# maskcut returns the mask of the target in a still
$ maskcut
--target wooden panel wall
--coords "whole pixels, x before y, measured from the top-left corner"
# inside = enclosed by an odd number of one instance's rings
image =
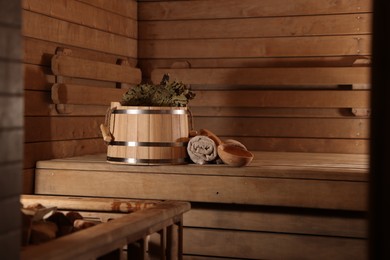
[[[33,179],[35,164],[38,160],[67,157],[102,152],[106,152],[106,147],[100,136],[99,124],[104,121],[105,109],[91,105],[76,105],[66,107],[66,113],[60,113],[61,107],[54,105],[51,96],[51,87],[57,81],[50,68],[51,58],[59,47],[70,49],[75,57],[114,64],[120,59],[128,60],[132,67],[136,66],[137,60],[137,2],[132,0],[96,1],[88,0],[22,0],[24,59],[25,117],[25,124],[24,193],[30,193],[33,189]],[[77,80],[67,78],[65,82],[70,83],[96,86],[102,88],[115,88],[115,83],[90,80]]]
[[[0,4],[0,145],[0,205],[2,217],[0,223],[0,255],[2,259],[19,259],[21,231],[20,226],[20,209],[19,196],[21,189],[23,134],[23,93],[22,76],[21,53],[22,53],[20,32],[21,28],[20,1],[17,0],[13,1],[1,1]]]
[[[203,82],[212,82],[218,75],[211,69],[207,74],[207,69],[268,68],[332,68],[336,70],[348,67],[369,67],[371,55],[371,38],[372,0],[343,0],[339,1],[293,0],[236,0],[166,1],[139,1],[139,65],[147,79],[155,68],[180,68],[205,69],[206,73],[196,75],[195,73],[184,83]],[[369,111],[368,94],[363,97],[366,107],[325,106],[330,98],[328,90],[348,90],[352,94],[347,99],[352,100],[355,93],[370,89],[367,85],[363,86],[318,84],[302,86],[290,86],[281,79],[283,85],[231,85],[227,83],[210,85],[206,84],[192,84],[192,88],[202,97],[200,102],[194,101],[193,112],[196,129],[207,128],[219,135],[222,139],[233,138],[240,140],[252,150],[348,153],[367,153],[369,140]],[[245,99],[237,91],[237,98],[243,99],[240,105],[220,105],[207,98],[208,93],[225,95],[226,90],[249,90],[257,90],[249,104],[245,106]],[[280,100],[293,99],[298,96],[303,102],[301,107],[288,107],[277,105]],[[317,103],[326,104],[320,108],[306,107],[305,103]],[[312,98],[313,91],[323,91],[324,95],[316,92],[317,98]],[[260,104],[255,105],[257,98]]]

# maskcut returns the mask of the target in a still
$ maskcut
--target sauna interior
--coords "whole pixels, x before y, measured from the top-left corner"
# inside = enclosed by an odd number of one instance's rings
[[[1,208],[8,208],[0,225],[0,242],[8,259],[18,259],[20,234],[19,211],[19,194],[28,194],[186,201],[191,203],[191,210],[184,214],[183,259],[368,259],[368,202],[370,126],[370,82],[373,0],[224,0],[20,0],[0,2],[0,68],[0,139],[3,147],[0,151]],[[99,129],[111,101],[118,101],[128,88],[142,81],[159,82],[165,73],[178,80],[190,85],[197,97],[189,103],[194,129],[209,129],[223,140],[234,139],[244,144],[255,156],[251,164],[240,168],[223,165],[115,166],[102,161],[108,148]],[[124,69],[122,73],[110,69],[119,66]]]

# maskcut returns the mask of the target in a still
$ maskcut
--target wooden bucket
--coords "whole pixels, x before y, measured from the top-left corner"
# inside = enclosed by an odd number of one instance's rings
[[[189,128],[188,111],[186,107],[155,107],[133,106],[121,106],[119,102],[112,102],[109,118],[109,129],[113,139],[108,143],[107,158],[107,162],[127,164],[155,165],[172,164],[182,164],[187,163],[187,154],[186,149],[189,138]]]

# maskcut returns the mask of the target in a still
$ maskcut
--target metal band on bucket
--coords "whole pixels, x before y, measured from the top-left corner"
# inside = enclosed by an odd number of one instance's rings
[[[185,158],[169,159],[143,159],[131,158],[127,158],[113,157],[107,156],[107,161],[118,162],[122,162],[130,164],[135,164],[139,163],[148,164],[181,164],[186,163],[186,159]]]
[[[116,109],[112,111],[112,114],[129,114],[133,115],[144,114],[169,114],[180,115],[184,115],[188,114],[188,111],[183,109],[174,109],[160,110],[156,110],[138,109]]]
[[[188,143],[189,142],[137,142],[119,141],[113,141],[109,143],[109,145],[118,146],[138,147],[186,147]]]

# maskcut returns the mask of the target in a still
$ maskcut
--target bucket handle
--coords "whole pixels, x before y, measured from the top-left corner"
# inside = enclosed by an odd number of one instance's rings
[[[106,112],[105,118],[105,122],[104,123],[100,125],[100,129],[103,137],[103,140],[107,143],[109,143],[113,141],[113,136],[109,129],[111,116],[113,111],[117,108],[115,107],[111,108],[108,108]]]

